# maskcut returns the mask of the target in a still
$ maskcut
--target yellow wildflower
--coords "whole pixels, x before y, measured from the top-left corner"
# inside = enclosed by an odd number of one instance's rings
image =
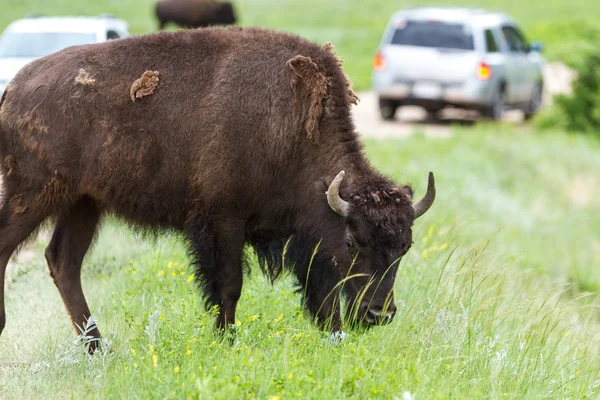
[[[152,357],[154,368],[157,368],[158,366],[158,358],[156,354],[153,354]]]

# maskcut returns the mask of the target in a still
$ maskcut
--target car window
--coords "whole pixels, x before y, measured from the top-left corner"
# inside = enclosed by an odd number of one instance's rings
[[[519,52],[524,53],[528,52],[529,46],[526,41],[523,35],[515,28],[511,26],[503,26],[502,29],[503,36],[509,47],[511,52]]]
[[[11,57],[20,58],[18,57],[29,58],[42,57],[70,46],[77,45],[87,44],[96,42],[96,34],[90,33],[54,32],[14,32],[3,35],[0,41],[0,57],[6,58]]]
[[[107,39],[108,40],[112,40],[121,38],[120,37],[120,36],[116,31],[112,30],[108,30],[106,35]]]
[[[484,31],[486,46],[486,52],[489,53],[495,53],[499,52],[499,47],[492,31],[488,29]]]
[[[474,43],[472,33],[468,26],[460,24],[453,24],[436,21],[406,21],[402,20],[397,22],[397,26],[390,44],[449,49],[474,50]]]

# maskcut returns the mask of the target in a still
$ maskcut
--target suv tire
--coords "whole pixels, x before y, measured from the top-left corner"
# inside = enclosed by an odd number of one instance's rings
[[[398,106],[394,101],[389,100],[379,99],[379,105],[380,115],[383,120],[390,121],[394,120],[395,116]]]
[[[489,118],[495,121],[501,120],[504,115],[505,107],[504,95],[504,91],[501,87],[500,89],[496,90],[494,94],[491,102],[484,111],[485,117]]]
[[[425,108],[425,110],[427,114],[426,118],[428,122],[429,121],[435,122],[440,120],[440,113],[442,109],[443,108],[439,108],[435,107],[437,108]]]
[[[524,118],[527,120],[531,119],[540,110],[542,103],[543,86],[542,83],[537,83],[534,89],[534,93],[530,102],[526,109],[524,111]]]

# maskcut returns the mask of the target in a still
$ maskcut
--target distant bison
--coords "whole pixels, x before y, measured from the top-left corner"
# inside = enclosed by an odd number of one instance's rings
[[[0,278],[14,250],[49,217],[56,222],[55,232],[45,253],[51,274],[75,326],[84,326],[91,315],[80,284],[81,264],[104,214],[115,214],[135,226],[151,230],[181,230],[188,239],[198,282],[204,293],[207,307],[218,306],[217,327],[222,329],[235,321],[235,310],[242,291],[244,245],[253,247],[265,272],[274,279],[288,267],[297,278],[306,307],[322,326],[337,331],[341,330],[340,293],[345,292],[350,320],[372,325],[390,322],[394,315],[393,286],[399,262],[412,245],[412,223],[432,206],[436,191],[431,173],[425,198],[413,204],[413,192],[409,186],[401,186],[376,171],[366,160],[349,111],[356,98],[330,44],[321,47],[294,35],[256,28],[204,29],[162,33],[92,45],[72,47],[30,63],[10,83],[0,103],[0,165],[4,195],[0,204]],[[4,302],[0,304],[0,333],[5,324]],[[99,339],[97,328],[89,334]]]
[[[218,25],[234,25],[236,21],[233,5],[228,2],[218,2],[214,0],[161,0],[156,3],[156,16],[159,22],[159,27],[161,30],[170,22],[186,28],[197,28]]]

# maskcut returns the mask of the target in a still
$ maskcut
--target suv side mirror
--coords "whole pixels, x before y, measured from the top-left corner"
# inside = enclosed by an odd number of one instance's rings
[[[532,52],[540,53],[543,51],[543,47],[541,42],[537,41],[534,41],[529,47],[529,51]]]

